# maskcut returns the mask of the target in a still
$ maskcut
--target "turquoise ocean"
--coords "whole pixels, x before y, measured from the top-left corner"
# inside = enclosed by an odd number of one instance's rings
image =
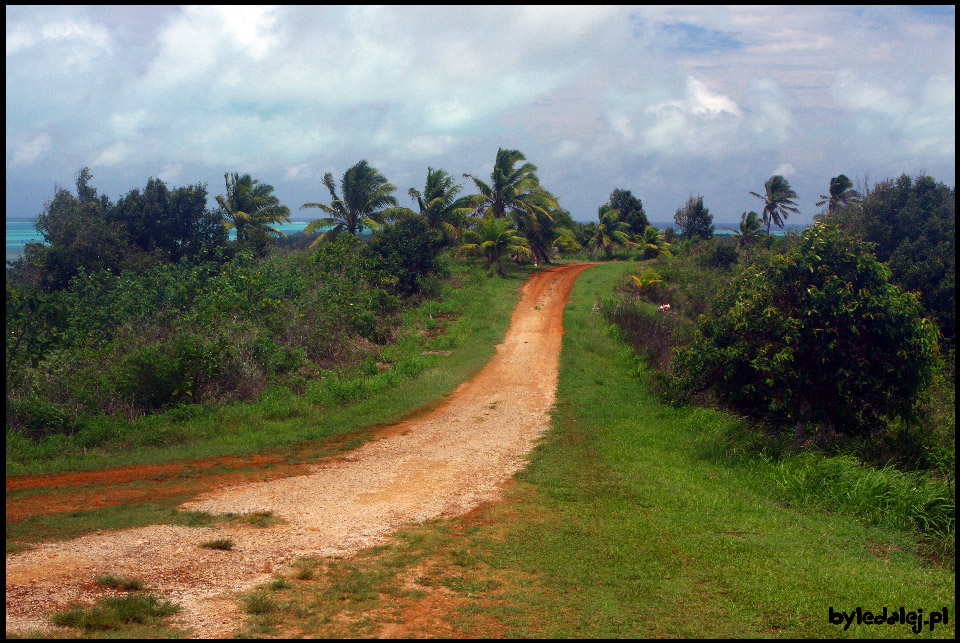
[[[6,261],[13,261],[23,255],[25,245],[30,242],[41,241],[40,235],[36,230],[32,221],[14,220],[7,220],[6,225]],[[278,229],[287,234],[301,232],[309,222],[305,221],[291,221],[293,222],[280,224]],[[666,222],[651,222],[652,225],[662,230],[675,224]],[[723,228],[721,224],[716,226],[715,234],[733,234],[728,230]],[[804,226],[795,226],[788,224],[785,228],[800,230]],[[231,238],[235,238],[235,231],[230,231]],[[778,235],[784,232],[775,230],[773,234]],[[729,227],[735,228],[737,224],[730,224]]]
[[[42,240],[32,221],[6,220],[6,261],[12,261],[22,256],[26,244],[32,242],[38,242]],[[287,234],[300,232],[308,225],[309,221],[293,221],[289,223],[282,223],[277,226],[281,231]],[[230,237],[235,239],[235,231],[230,231]]]

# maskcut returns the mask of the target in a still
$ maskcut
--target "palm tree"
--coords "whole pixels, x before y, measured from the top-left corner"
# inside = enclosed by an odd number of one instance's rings
[[[457,254],[481,254],[487,258],[487,270],[495,264],[498,272],[503,277],[508,276],[501,262],[501,256],[506,253],[520,257],[529,256],[530,250],[526,239],[518,234],[511,219],[486,217],[481,220],[477,231],[466,230],[463,235],[466,243],[458,249]]]
[[[474,181],[479,193],[470,197],[476,215],[495,218],[510,217],[518,230],[527,240],[537,263],[550,263],[547,240],[543,236],[543,221],[552,221],[550,211],[559,207],[556,198],[542,187],[536,174],[537,167],[531,163],[525,163],[519,167],[513,167],[518,163],[527,159],[519,150],[507,150],[499,148],[489,184],[469,174],[463,174]]]
[[[289,208],[280,205],[279,200],[273,193],[273,186],[252,179],[250,174],[239,175],[226,173],[224,177],[226,186],[226,195],[217,195],[215,198],[225,219],[224,226],[228,229],[237,229],[237,245],[246,243],[255,236],[260,235],[284,236],[282,232],[270,225],[282,222],[289,222]]]
[[[643,249],[642,259],[649,259],[654,258],[661,254],[671,255],[670,246],[672,245],[666,241],[658,229],[649,225],[644,231],[643,235],[640,239],[639,244]]]
[[[305,203],[299,208],[318,208],[330,215],[310,222],[305,229],[306,234],[312,234],[321,227],[332,226],[330,230],[322,234],[309,247],[313,249],[326,240],[345,232],[356,236],[366,228],[377,230],[383,226],[382,217],[391,213],[387,206],[397,207],[397,199],[389,194],[398,189],[365,160],[361,160],[345,172],[341,181],[342,198],[337,195],[332,173],[326,173],[322,181],[329,191],[332,199],[330,205],[318,203]]]
[[[848,177],[842,174],[831,179],[829,190],[827,195],[820,195],[821,200],[814,204],[818,207],[827,206],[827,216],[835,214],[844,207],[849,204],[859,202],[862,198],[859,192],[853,189],[853,184]]]
[[[640,296],[647,292],[654,284],[662,282],[662,278],[652,267],[647,267],[639,276],[631,274],[630,276],[634,281],[637,288],[637,294]]]
[[[452,176],[442,169],[435,169],[428,167],[427,177],[423,194],[414,188],[409,189],[408,194],[417,203],[420,213],[425,219],[430,228],[439,231],[448,239],[460,239],[463,220],[470,212],[470,201],[468,197],[456,198],[462,189],[460,185],[455,184]]]
[[[737,230],[727,227],[725,229],[731,230],[736,238],[738,250],[744,248],[756,241],[763,235],[762,224],[760,217],[755,211],[751,211],[742,213],[739,228]]]
[[[792,190],[787,180],[782,175],[774,175],[764,183],[766,193],[762,195],[754,192],[749,193],[764,202],[764,208],[762,212],[762,220],[767,226],[767,231],[769,235],[770,226],[773,222],[782,229],[784,220],[788,217],[788,213],[798,213],[797,204],[791,200],[797,198],[797,194]]]
[[[590,259],[594,259],[602,247],[609,257],[615,245],[631,243],[628,232],[630,224],[619,221],[619,212],[605,204],[598,208],[599,223],[596,228],[590,243],[594,248]]]

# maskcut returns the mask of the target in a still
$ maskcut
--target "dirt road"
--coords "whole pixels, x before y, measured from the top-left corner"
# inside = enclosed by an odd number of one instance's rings
[[[101,534],[50,544],[6,558],[6,623],[8,632],[46,626],[48,615],[72,601],[91,604],[99,591],[93,581],[96,575],[109,574],[139,578],[157,593],[183,607],[178,619],[199,638],[230,636],[242,617],[234,601],[223,594],[248,589],[269,579],[273,571],[283,572],[285,563],[306,555],[346,555],[383,540],[400,525],[446,515],[458,515],[499,496],[501,485],[523,466],[525,458],[548,425],[556,387],[563,309],[576,278],[592,263],[554,267],[535,273],[524,287],[504,341],[489,364],[473,379],[463,384],[435,410],[380,432],[378,438],[334,461],[314,467],[308,474],[217,490],[181,507],[215,513],[270,511],[285,522],[266,528],[237,524],[212,528],[192,528],[162,525]],[[199,548],[200,542],[227,537],[237,543],[231,552]]]

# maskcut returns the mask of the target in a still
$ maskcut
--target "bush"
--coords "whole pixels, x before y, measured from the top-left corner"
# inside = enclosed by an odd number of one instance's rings
[[[795,438],[803,439],[808,422],[831,424],[837,432],[868,436],[894,418],[915,419],[920,401],[939,364],[936,326],[923,316],[917,297],[888,283],[886,271],[862,243],[847,236],[834,226],[821,225],[804,232],[798,246],[765,265],[752,265],[715,299],[709,314],[703,317],[693,342],[677,353],[676,368],[687,384],[696,390],[711,389],[722,402],[746,413],[795,423]]]
[[[739,256],[735,245],[728,242],[722,242],[715,238],[710,241],[701,244],[698,260],[700,264],[706,267],[724,270],[728,270],[737,263]]]
[[[674,313],[659,310],[654,305],[622,297],[608,299],[601,302],[600,309],[605,319],[618,328],[624,341],[645,357],[651,367],[661,370],[666,368],[670,360],[673,347],[690,342],[694,326],[692,322]]]
[[[375,267],[388,278],[394,292],[402,296],[408,296],[420,292],[430,279],[444,273],[444,267],[437,258],[443,246],[443,240],[438,233],[431,231],[422,217],[410,217],[402,219],[395,224],[384,228],[373,235],[367,246],[368,250],[373,258]]]
[[[955,343],[955,256],[955,189],[935,181],[931,176],[921,176],[915,179],[903,174],[898,179],[881,181],[865,194],[861,205],[847,208],[834,216],[841,226],[874,245],[874,251],[880,261],[886,263],[891,270],[891,282],[907,290],[919,292],[922,305],[933,315],[949,346]]]

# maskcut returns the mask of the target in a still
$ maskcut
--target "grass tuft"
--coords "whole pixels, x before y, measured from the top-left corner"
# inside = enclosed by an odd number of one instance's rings
[[[179,611],[180,607],[168,601],[161,601],[149,594],[130,594],[118,597],[108,597],[101,599],[92,607],[88,608],[78,605],[73,606],[52,616],[51,621],[54,625],[72,627],[87,633],[104,630],[114,630],[135,625],[154,624],[161,619]]]
[[[229,551],[233,549],[236,543],[232,539],[226,538],[212,540],[203,542],[199,545],[204,548],[219,550]]]
[[[122,577],[111,575],[103,575],[95,577],[95,582],[100,585],[113,589],[124,591],[139,591],[143,589],[144,583],[139,579]]]

